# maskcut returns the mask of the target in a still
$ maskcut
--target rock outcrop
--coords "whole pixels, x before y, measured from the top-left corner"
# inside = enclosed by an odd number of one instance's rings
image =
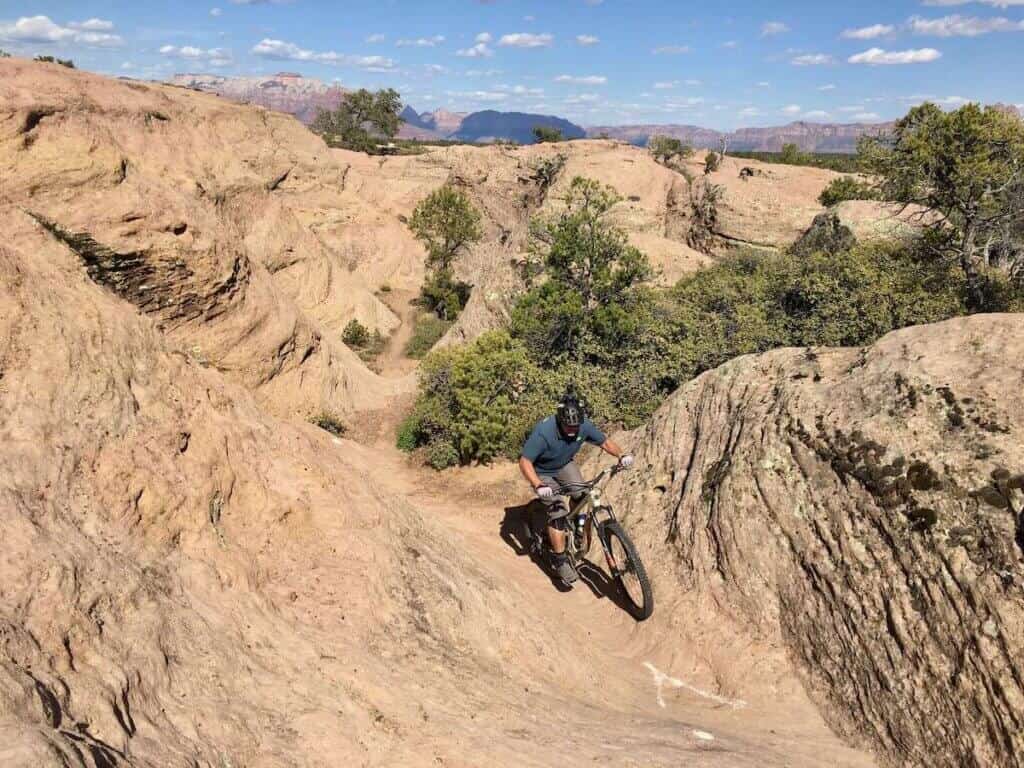
[[[698,622],[702,605],[732,619],[734,632],[783,649],[833,726],[852,740],[873,745],[885,765],[966,768],[1024,766],[1024,518],[1024,451],[1021,444],[1024,320],[1020,315],[975,316],[891,333],[868,349],[786,350],[737,359],[685,385],[660,410],[649,427],[630,436],[639,449],[640,475],[618,489],[625,501],[625,519],[657,566],[655,580],[670,604],[661,608]],[[682,585],[685,597],[679,598],[671,584]]]

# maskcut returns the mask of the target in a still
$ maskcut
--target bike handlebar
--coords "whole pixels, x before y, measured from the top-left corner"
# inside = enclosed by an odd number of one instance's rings
[[[558,488],[554,489],[556,493],[563,494],[582,491],[590,491],[594,489],[598,483],[602,481],[607,476],[611,476],[616,474],[623,469],[621,464],[616,464],[603,470],[592,480],[579,483],[570,483],[560,484]]]

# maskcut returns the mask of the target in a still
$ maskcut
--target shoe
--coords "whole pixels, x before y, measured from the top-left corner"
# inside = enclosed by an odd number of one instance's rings
[[[559,578],[567,585],[573,584],[578,578],[578,574],[566,555],[552,553],[551,558],[551,563]]]

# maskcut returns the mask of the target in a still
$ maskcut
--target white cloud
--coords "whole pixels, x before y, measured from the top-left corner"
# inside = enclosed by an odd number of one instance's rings
[[[251,49],[251,53],[257,56],[273,60],[284,60],[307,61],[333,65],[348,65],[375,72],[388,71],[393,70],[395,66],[394,60],[381,56],[360,56],[338,53],[333,51],[319,52],[304,49],[293,43],[274,39],[265,38]]]
[[[491,43],[494,37],[488,32],[480,32],[475,38],[475,43]]]
[[[853,120],[860,122],[872,122],[881,120],[881,116],[879,114],[872,112],[861,112],[853,115]]]
[[[664,90],[673,89],[677,87],[679,83],[678,81],[661,81],[653,84],[652,88],[659,90]]]
[[[877,24],[869,26],[847,29],[841,33],[841,37],[848,39],[858,39],[863,40],[876,38],[892,34],[895,30],[895,26],[882,24]]]
[[[46,16],[40,15],[31,17],[22,17],[14,22],[0,22],[0,40],[15,42],[53,44],[58,43],[72,43],[98,47],[117,47],[123,44],[123,39],[118,35],[105,30],[113,29],[113,24],[97,19],[91,19],[86,22],[74,23],[66,27],[59,25]],[[95,24],[102,25],[96,28]]]
[[[739,115],[741,117],[754,117],[760,115],[759,109],[755,107],[747,107],[740,110]]]
[[[788,115],[795,115],[801,113],[801,106],[794,104],[792,104],[785,107],[780,110],[784,113]]]
[[[956,36],[971,37],[983,35],[995,32],[1017,32],[1024,31],[1024,21],[1013,21],[1004,17],[985,18],[965,17],[958,15],[951,15],[935,19],[926,19],[916,16],[911,18],[908,23],[910,30],[916,34],[943,37],[952,37]]]
[[[385,41],[386,37],[383,33],[373,33],[366,37],[364,41],[368,44],[373,44],[380,43]]]
[[[738,42],[734,40],[730,40],[723,43],[721,45],[722,48],[733,49],[738,47]]]
[[[500,102],[508,100],[508,94],[500,91],[490,91],[478,90],[468,92],[450,91],[446,92],[446,95],[472,101],[485,102]]]
[[[481,58],[493,56],[493,50],[484,42],[480,42],[470,47],[457,50],[456,55],[461,57],[472,58]]]
[[[193,46],[185,46],[179,47],[171,45],[164,45],[158,50],[163,56],[195,62],[199,62],[212,67],[222,67],[233,64],[232,52],[228,49],[218,48],[205,49]]]
[[[219,7],[210,8],[209,15],[213,17],[220,17],[223,12]]]
[[[829,117],[829,113],[823,110],[812,110],[804,113],[803,118],[808,119],[817,120],[826,119]]]
[[[596,45],[601,41],[598,37],[592,35],[583,34],[575,36],[577,43],[582,46],[591,46]]]
[[[667,45],[654,48],[652,53],[656,55],[671,55],[689,53],[691,50],[690,46],[684,45]]]
[[[771,86],[770,82],[766,81],[761,81],[757,83],[756,82],[757,87],[764,88],[772,87]]]
[[[545,33],[543,34],[523,33],[514,33],[504,35],[500,38],[498,45],[506,47],[533,48],[548,47],[552,45],[553,41],[553,35]]]
[[[804,54],[796,56],[790,62],[796,66],[821,66],[833,64],[834,60],[831,55],[819,53],[813,54]]]
[[[596,94],[584,93],[571,96],[565,99],[565,104],[573,104],[594,103],[598,101],[600,97]]]
[[[111,31],[115,28],[113,22],[96,18],[91,18],[82,22],[69,22],[68,26],[73,29],[92,31]]]
[[[594,75],[586,76],[559,75],[555,79],[556,82],[590,85],[603,85],[607,83],[607,77]]]
[[[761,36],[764,37],[779,35],[790,31],[789,25],[779,21],[768,21],[763,24],[761,28]]]
[[[666,105],[669,109],[685,109],[701,105],[705,103],[705,99],[701,97],[687,97],[685,100],[679,101],[667,102]]]
[[[422,37],[414,39],[398,39],[395,44],[398,47],[435,47],[445,41],[444,35],[435,35],[430,37]]]
[[[837,86],[834,84],[825,84],[817,88],[818,91],[829,91],[836,90]]]
[[[902,51],[886,51],[876,47],[849,57],[848,62],[853,64],[882,65],[897,65],[933,62],[941,57],[941,52],[933,48],[913,49]]]

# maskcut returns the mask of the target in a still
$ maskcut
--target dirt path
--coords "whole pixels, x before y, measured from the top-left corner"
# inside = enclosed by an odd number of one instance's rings
[[[393,447],[391,414],[375,422],[373,434],[364,433],[365,461],[380,488],[405,500],[446,527],[453,544],[480,566],[493,593],[492,607],[522,650],[507,660],[511,667],[530,669],[529,683],[520,690],[501,680],[474,680],[474,684],[491,690],[478,715],[491,723],[493,764],[537,765],[694,766],[820,766],[862,768],[875,765],[870,756],[845,747],[830,731],[802,692],[788,692],[785,701],[764,701],[760,689],[729,696],[719,692],[713,670],[700,670],[676,639],[667,599],[653,620],[639,625],[617,605],[614,590],[599,580],[592,589],[581,582],[571,591],[560,590],[539,565],[513,547],[516,515],[506,509],[527,500],[513,464],[461,469],[440,474],[418,467]],[[440,754],[451,747],[449,738],[434,737],[428,745]],[[444,765],[476,765],[448,757]],[[557,662],[569,648],[571,662]],[[434,703],[439,709],[453,704],[439,699]],[[654,586],[660,598],[668,591]],[[519,636],[524,620],[529,630]]]
[[[405,290],[392,290],[391,292],[377,294],[381,301],[390,308],[400,320],[400,324],[391,335],[383,352],[377,360],[380,375],[389,378],[403,378],[415,371],[418,361],[406,357],[405,352],[406,347],[413,334],[415,327],[415,319],[419,311],[418,307],[412,303],[418,292]]]

